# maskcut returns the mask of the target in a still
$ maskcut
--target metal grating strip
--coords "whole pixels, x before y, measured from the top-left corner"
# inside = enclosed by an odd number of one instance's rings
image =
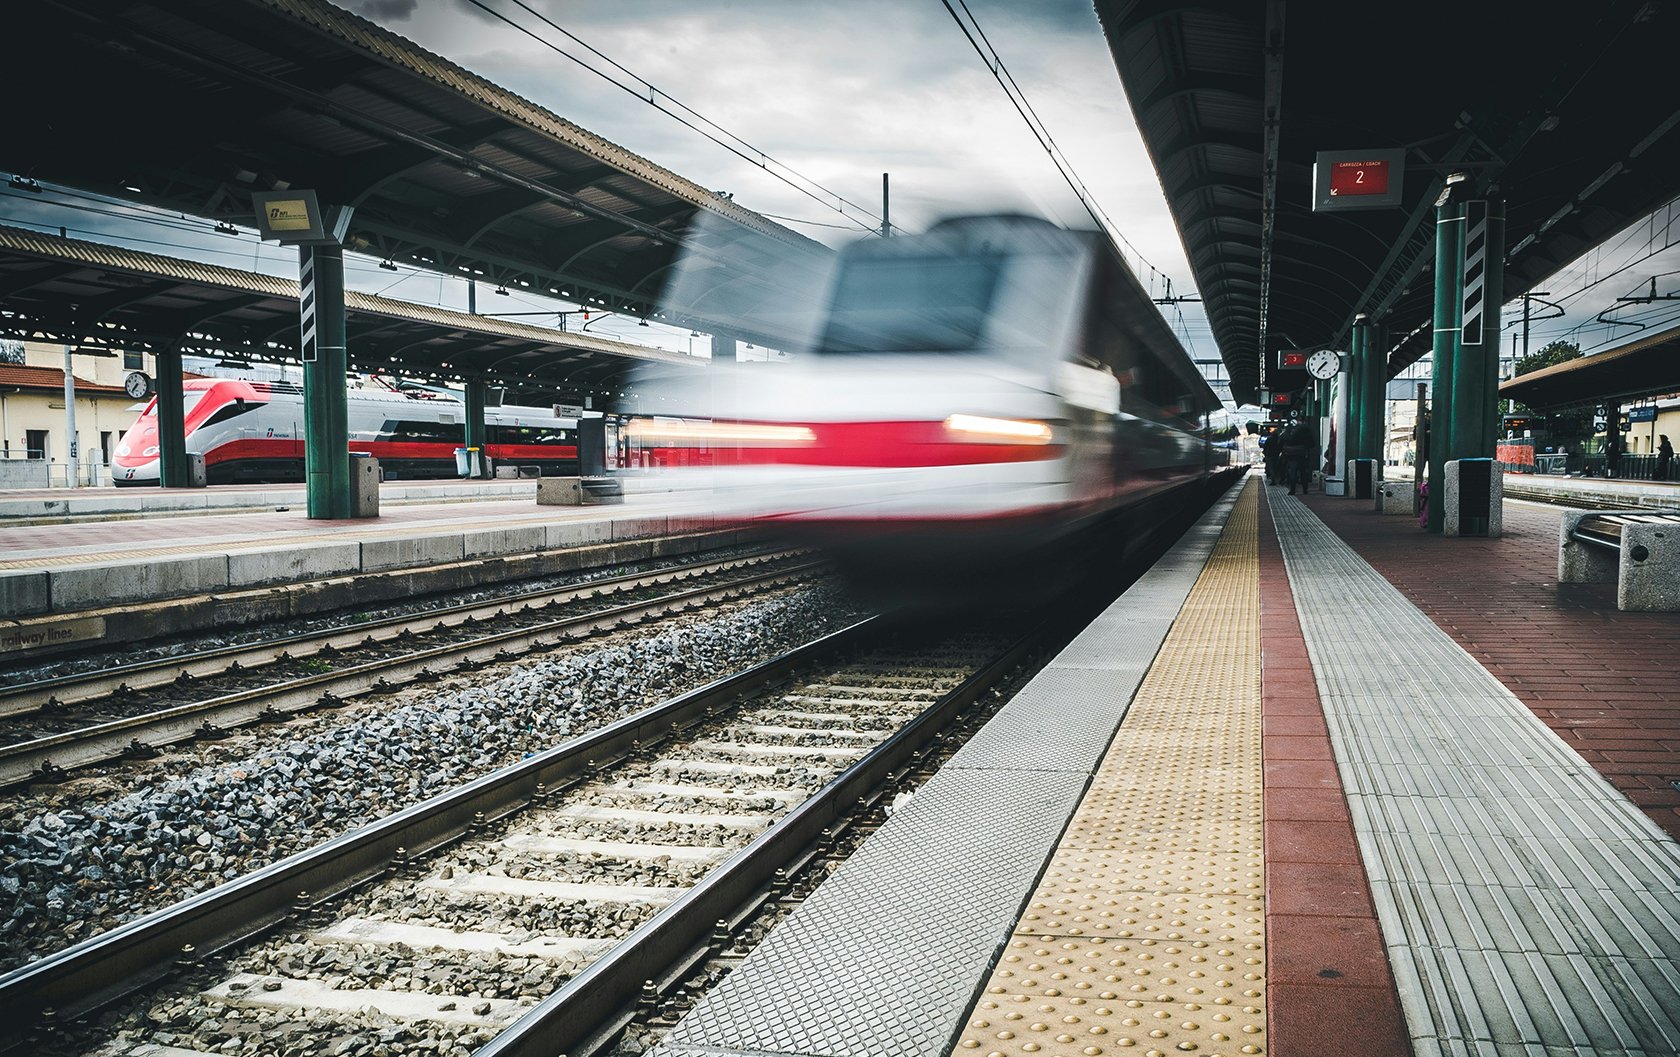
[[[1485,669],[1303,506],[1290,498],[1273,498],[1273,511],[1330,732],[1416,1053],[1658,1054],[1680,1052],[1680,847],[1598,774]],[[1405,642],[1407,657],[1398,663],[1380,660],[1393,642]]]

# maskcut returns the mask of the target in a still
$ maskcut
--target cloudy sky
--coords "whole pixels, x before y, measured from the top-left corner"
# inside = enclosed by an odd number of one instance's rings
[[[891,173],[893,222],[913,232],[950,213],[1021,209],[1074,227],[1094,225],[940,0],[524,0],[535,10],[624,68],[617,71],[510,0],[427,0],[339,0],[382,25],[696,182],[834,246],[852,237],[855,223],[555,50],[585,58],[641,94],[646,83],[828,190],[878,212],[881,173]],[[1100,207],[1148,265],[1133,265],[1158,294],[1165,276],[1179,293],[1192,292],[1188,268],[1089,0],[966,0],[967,6]],[[1680,236],[1672,211],[1604,246],[1547,284],[1568,315],[1535,324],[1532,345],[1562,336],[1596,348],[1640,333],[1632,327],[1597,322],[1597,313],[1658,277],[1659,294],[1680,288],[1680,247],[1654,252]],[[295,274],[293,253],[258,245],[250,235],[218,236],[196,219],[154,223],[151,230],[85,211],[55,213],[51,194],[8,198],[4,219],[71,228],[142,248],[281,274]],[[350,262],[351,285],[423,302],[465,307],[465,285],[427,273],[385,273],[371,261]],[[1168,318],[1197,359],[1215,359],[1218,354],[1196,304]],[[590,330],[685,349],[689,337],[610,318]],[[1680,316],[1680,301],[1623,307],[1614,318],[1655,323]],[[539,306],[516,296],[480,301],[481,311],[512,311]],[[486,7],[531,30],[535,38],[486,12]]]
[[[362,0],[361,13],[583,126],[831,246],[856,237],[857,223],[564,55],[570,52],[639,92],[648,85],[687,107],[825,189],[879,213],[881,173],[890,173],[893,223],[914,232],[951,213],[1015,210],[1035,213],[1074,227],[1094,224],[940,0],[853,0],[844,4],[797,0],[736,0],[730,3],[674,3],[669,0],[527,0],[529,6],[624,68],[617,70],[510,0],[434,2]],[[1141,144],[1089,0],[968,0],[968,7],[1097,203],[1149,264],[1138,267],[1145,280],[1187,287],[1190,277],[1154,173]],[[1189,315],[1180,333],[1211,359],[1216,354],[1200,316]],[[485,7],[530,30],[530,35],[485,11]]]

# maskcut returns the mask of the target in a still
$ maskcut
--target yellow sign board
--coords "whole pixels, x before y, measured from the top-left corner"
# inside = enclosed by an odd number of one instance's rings
[[[307,200],[299,198],[295,199],[268,200],[264,206],[268,228],[274,232],[297,231],[310,231],[314,226]]]

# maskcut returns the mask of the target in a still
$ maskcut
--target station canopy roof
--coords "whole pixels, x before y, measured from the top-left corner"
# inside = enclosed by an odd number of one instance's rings
[[[1442,0],[1366,5],[1313,0],[1097,0],[1096,6],[1129,101],[1164,190],[1237,398],[1252,401],[1278,348],[1347,347],[1354,315],[1363,311],[1385,328],[1391,376],[1423,356],[1430,344],[1435,204],[1448,173],[1468,173],[1476,196],[1495,188],[1507,202],[1507,300],[1680,193],[1680,109],[1664,80],[1680,36],[1680,6],[1633,0],[1538,8]],[[1317,151],[1406,149],[1402,203],[1387,210],[1314,214],[1311,171]]]
[[[324,0],[40,0],[8,13],[7,74],[12,85],[30,85],[27,103],[14,98],[0,145],[0,170],[209,218],[252,224],[252,191],[313,189],[323,204],[354,206],[345,247],[382,258],[649,318],[658,310],[660,289],[698,212],[714,221],[697,253],[719,252],[730,297],[706,302],[727,307],[668,321],[774,345],[779,335],[753,313],[756,306],[776,307],[792,258],[827,261],[830,250]]]
[[[0,337],[78,345],[84,348],[153,351],[178,345],[184,352],[248,360],[296,362],[299,330],[298,283],[293,280],[0,226]],[[639,366],[666,371],[704,369],[707,360],[598,337],[453,311],[346,290],[346,322],[352,368],[444,382],[476,377],[522,394],[547,394],[564,403],[589,394],[600,398],[594,406],[609,407]]]
[[[1579,406],[1634,400],[1645,397],[1670,395],[1680,391],[1680,327],[1672,327],[1595,354],[1557,364],[1504,381],[1499,388],[1501,397],[1516,400],[1538,411],[1547,412]]]

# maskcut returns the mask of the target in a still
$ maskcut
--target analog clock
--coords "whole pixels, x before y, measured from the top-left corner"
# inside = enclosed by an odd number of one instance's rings
[[[1330,378],[1339,372],[1341,368],[1341,361],[1340,356],[1336,351],[1328,349],[1322,349],[1312,353],[1307,359],[1306,364],[1307,371],[1313,378],[1322,380]]]
[[[145,373],[139,371],[129,372],[125,379],[124,386],[127,393],[135,399],[143,399],[152,392],[152,381]]]

